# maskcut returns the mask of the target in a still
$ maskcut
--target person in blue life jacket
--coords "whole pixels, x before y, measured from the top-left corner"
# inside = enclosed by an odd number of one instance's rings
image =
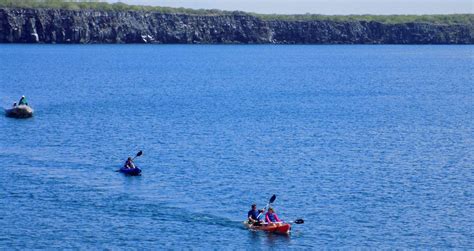
[[[25,96],[23,95],[20,99],[18,103],[18,105],[27,105],[28,107],[28,103]]]
[[[128,157],[128,158],[124,165],[124,168],[129,169],[133,169],[137,167],[135,165],[132,158],[130,157]]]
[[[261,221],[260,216],[263,211],[264,210],[257,210],[257,206],[256,204],[252,204],[251,209],[252,210],[248,211],[248,220],[249,224],[256,225],[261,225],[262,219]]]
[[[273,208],[270,207],[268,210],[268,211],[265,216],[265,221],[270,225],[281,225],[282,223],[282,222],[278,217],[276,213],[275,213]]]

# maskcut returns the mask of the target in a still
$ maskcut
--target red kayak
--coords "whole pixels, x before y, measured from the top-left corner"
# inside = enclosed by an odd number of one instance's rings
[[[244,221],[243,224],[248,228],[255,231],[264,231],[273,233],[284,234],[289,234],[289,233],[291,229],[291,225],[288,223],[282,223],[274,225],[269,225],[265,223],[259,226],[256,226],[248,223],[248,221]]]

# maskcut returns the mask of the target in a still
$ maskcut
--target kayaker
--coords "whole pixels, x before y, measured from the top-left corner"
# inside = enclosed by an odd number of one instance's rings
[[[276,213],[275,213],[273,208],[270,207],[268,210],[268,211],[265,216],[265,219],[268,224],[271,225],[278,224],[279,226],[282,222],[278,217]]]
[[[257,206],[256,204],[252,204],[251,206],[251,210],[249,211],[248,212],[248,219],[249,223],[253,224],[254,225],[259,225],[261,224],[261,220],[259,217],[263,210],[257,210]]]
[[[28,105],[28,103],[25,96],[24,95],[20,98],[20,102],[19,100],[18,105]]]
[[[127,161],[125,163],[124,168],[132,169],[136,168],[135,164],[133,163],[133,159],[130,157],[128,157]]]

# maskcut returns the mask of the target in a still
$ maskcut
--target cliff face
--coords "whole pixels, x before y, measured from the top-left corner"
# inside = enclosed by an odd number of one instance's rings
[[[121,12],[111,12],[91,10],[23,9],[14,9],[2,8],[0,12],[0,43],[277,43],[300,44],[448,44],[474,44],[474,25],[447,25],[420,23],[386,24],[375,22],[356,21],[352,22],[317,21],[265,21],[253,16],[243,14],[214,16],[200,16],[181,14],[166,14],[150,12],[125,11]]]

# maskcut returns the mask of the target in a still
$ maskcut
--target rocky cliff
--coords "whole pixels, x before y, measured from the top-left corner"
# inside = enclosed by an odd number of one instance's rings
[[[376,22],[356,21],[346,22],[324,21],[266,21],[250,15],[239,13],[231,15],[208,15],[166,14],[155,12],[125,11],[71,10],[47,9],[16,9],[2,8],[0,12],[0,43],[246,43],[319,44],[474,44],[474,29],[472,24],[454,25],[423,23],[412,23],[388,24]]]

